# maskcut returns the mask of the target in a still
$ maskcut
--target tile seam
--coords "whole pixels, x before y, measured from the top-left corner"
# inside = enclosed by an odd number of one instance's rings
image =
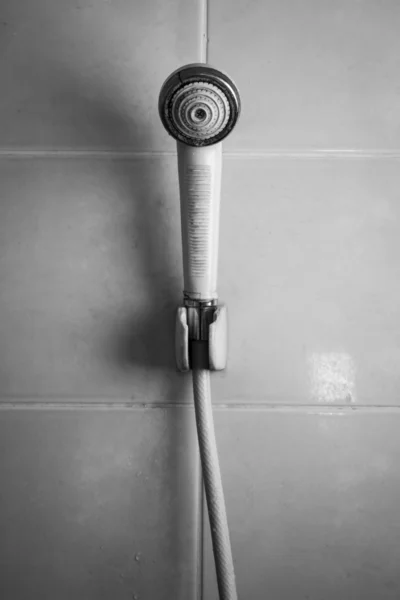
[[[246,159],[250,160],[265,159],[297,159],[301,160],[326,159],[374,159],[378,160],[387,159],[400,159],[400,149],[391,150],[383,149],[331,149],[319,148],[313,149],[306,148],[297,150],[288,150],[269,149],[257,151],[251,150],[223,151],[223,157],[230,159]],[[83,149],[49,149],[39,150],[17,149],[0,149],[0,160],[15,159],[76,159],[80,158],[86,159],[133,160],[173,157],[177,155],[175,150],[131,151],[105,149],[101,150]]]
[[[200,0],[200,9],[201,13],[200,20],[200,62],[207,63],[208,61],[208,35],[209,25],[208,21],[209,15],[209,0]]]
[[[165,403],[148,403],[113,401],[96,402],[77,400],[47,401],[33,400],[29,401],[19,400],[0,400],[0,411],[27,410],[124,410],[138,411],[143,410],[194,409],[193,404],[189,402]],[[320,405],[316,404],[279,404],[261,402],[257,403],[214,403],[213,409],[217,411],[242,411],[255,412],[259,411],[287,413],[305,413],[303,412],[322,414],[337,413],[348,414],[357,412],[361,413],[386,412],[400,413],[400,406],[392,405],[376,404],[351,406],[347,405],[331,404]]]

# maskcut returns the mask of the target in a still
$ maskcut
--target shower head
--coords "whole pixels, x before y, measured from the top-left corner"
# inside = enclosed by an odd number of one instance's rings
[[[241,107],[239,91],[233,81],[223,72],[203,63],[192,63],[175,70],[165,81],[160,91],[158,107],[161,120],[166,130],[174,139],[190,146],[199,147],[208,146],[221,141],[231,132],[239,117]]]

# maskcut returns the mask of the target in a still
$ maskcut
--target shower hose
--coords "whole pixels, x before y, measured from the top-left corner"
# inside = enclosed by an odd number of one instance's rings
[[[237,600],[237,594],[233,561],[224,496],[215,433],[211,399],[210,372],[208,368],[207,347],[207,342],[201,341],[191,341],[191,348],[194,402],[198,439],[204,486],[208,509],[217,580],[220,600]]]

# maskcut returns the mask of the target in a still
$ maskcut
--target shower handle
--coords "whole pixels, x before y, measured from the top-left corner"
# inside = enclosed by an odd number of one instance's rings
[[[222,159],[222,142],[210,146],[192,147],[177,140],[178,166],[181,212],[181,227],[183,256],[184,296],[187,300],[217,303],[217,279],[219,236],[219,225]]]

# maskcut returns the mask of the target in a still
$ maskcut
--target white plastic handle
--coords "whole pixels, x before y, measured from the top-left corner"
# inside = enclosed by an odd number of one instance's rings
[[[202,147],[192,147],[177,141],[181,215],[184,280],[184,293],[194,299],[208,300],[217,299],[217,279],[219,232],[220,199],[221,191],[222,147],[222,142],[213,145]]]

